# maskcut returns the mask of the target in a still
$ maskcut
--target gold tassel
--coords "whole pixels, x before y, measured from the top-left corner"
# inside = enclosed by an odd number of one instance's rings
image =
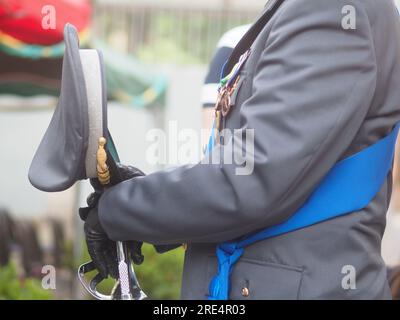
[[[110,176],[109,169],[106,163],[107,159],[107,154],[105,150],[106,140],[104,137],[100,137],[98,142],[97,159],[97,174],[99,182],[103,185],[106,185],[110,183]]]

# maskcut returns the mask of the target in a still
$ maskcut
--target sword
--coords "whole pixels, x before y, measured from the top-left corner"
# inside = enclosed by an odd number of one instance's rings
[[[123,242],[117,240],[116,244],[118,271],[118,278],[109,296],[98,291],[97,287],[104,279],[98,272],[91,280],[87,281],[84,279],[86,274],[95,270],[94,264],[92,261],[82,264],[78,269],[78,278],[81,283],[88,293],[98,300],[142,300],[147,298],[147,296],[143,291],[140,286],[135,273],[132,262],[129,256],[127,245]],[[107,159],[107,154],[105,150],[106,140],[103,136],[98,141],[97,160],[97,174],[99,182],[104,186],[108,185],[110,182],[110,173],[106,163]]]

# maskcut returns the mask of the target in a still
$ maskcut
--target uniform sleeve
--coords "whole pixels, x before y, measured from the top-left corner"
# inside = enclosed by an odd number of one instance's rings
[[[318,1],[301,0],[285,2],[274,19],[272,28],[254,75],[251,97],[242,104],[240,114],[241,128],[229,139],[224,147],[242,151],[241,138],[254,140],[254,150],[246,153],[246,167],[252,168],[250,174],[238,174],[243,166],[232,164],[198,164],[155,173],[142,178],[126,181],[108,190],[101,198],[99,208],[101,222],[109,236],[115,240],[140,240],[152,243],[207,242],[227,241],[286,220],[300,207],[333,165],[340,159],[355,137],[367,113],[373,97],[376,84],[376,65],[368,18],[362,6],[362,1],[345,1],[354,5],[357,19],[356,29],[344,30],[341,25],[343,1],[322,0]],[[217,159],[222,150],[220,145],[212,150],[212,156]]]

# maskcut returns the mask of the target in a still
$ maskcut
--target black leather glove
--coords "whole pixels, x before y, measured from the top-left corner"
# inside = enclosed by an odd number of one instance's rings
[[[84,230],[88,251],[96,268],[99,272],[104,279],[109,275],[115,278],[118,278],[118,273],[116,247],[116,243],[108,238],[108,237],[101,225],[98,216],[98,202],[105,188],[101,185],[97,179],[91,179],[90,182],[94,189],[94,193],[90,194],[87,200],[88,207],[80,208],[79,213],[81,219],[85,221]],[[130,241],[126,241],[131,259],[136,264],[140,264],[143,262],[144,258],[141,251],[142,242]],[[144,175],[144,173],[138,169],[130,166],[119,165],[119,172],[123,180],[127,180],[133,178]]]
[[[117,263],[118,265],[116,250],[116,242],[110,240],[101,225],[98,216],[98,212],[97,207],[90,209],[85,222],[84,227],[85,236],[89,254],[97,270],[98,270],[102,277],[107,278],[109,274],[113,278],[118,278],[118,270]],[[143,262],[144,258],[141,251],[142,242],[130,241],[126,241],[127,247],[131,258],[134,263],[139,265]]]

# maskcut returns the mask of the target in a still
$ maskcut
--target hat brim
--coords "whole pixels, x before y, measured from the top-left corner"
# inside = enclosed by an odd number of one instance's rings
[[[96,154],[99,138],[104,137],[108,140],[107,147],[113,151],[108,150],[110,166],[115,167],[114,162],[119,160],[107,127],[107,98],[104,65],[101,53],[97,50],[79,49],[79,41],[76,29],[68,23],[64,28],[65,49],[62,72],[61,91],[58,103],[48,128],[36,152],[31,164],[28,177],[32,185],[43,191],[52,192],[67,190],[78,180],[96,177]]]

